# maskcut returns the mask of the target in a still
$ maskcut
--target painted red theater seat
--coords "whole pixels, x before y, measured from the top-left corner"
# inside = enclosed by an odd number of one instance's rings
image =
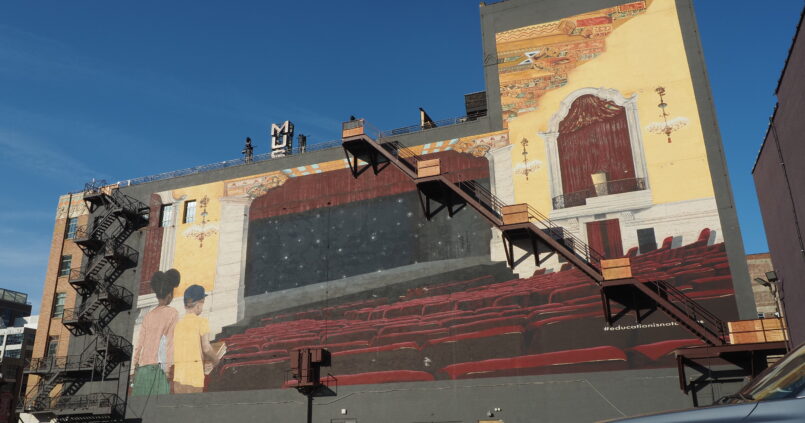
[[[556,289],[549,295],[548,300],[549,303],[563,302],[570,299],[595,295],[599,294],[599,288],[592,283],[583,283],[574,286],[570,286],[563,288]]]
[[[339,343],[323,344],[319,344],[303,345],[295,348],[295,349],[308,348],[324,348],[328,350],[333,353],[339,351],[348,350],[358,348],[364,348],[370,345],[370,340],[361,340],[359,341],[355,341]]]
[[[473,333],[479,333],[482,331],[504,327],[522,327],[525,321],[525,316],[508,316],[506,317],[499,317],[488,319],[459,324],[448,327],[450,336]]]
[[[457,325],[491,318],[502,317],[502,312],[477,313],[468,312],[461,315],[453,316],[449,316],[439,321],[438,321],[442,327],[448,327]]]
[[[422,356],[430,360],[433,366],[439,368],[452,363],[458,362],[517,356],[524,354],[524,329],[522,325],[514,325],[510,326],[500,326],[472,332],[463,333],[432,339],[422,346]]]
[[[422,310],[422,315],[430,315],[450,311],[455,309],[455,305],[454,301],[448,299],[444,299],[446,300],[425,305]]]
[[[528,292],[519,292],[507,294],[500,297],[494,300],[493,305],[494,306],[517,305],[525,307],[536,304],[536,302],[534,299],[535,293],[526,291]]]
[[[378,346],[406,342],[414,342],[421,345],[430,339],[446,336],[448,333],[447,329],[434,329],[432,330],[416,331],[401,333],[397,333],[379,336],[377,336],[372,344]]]
[[[597,347],[521,356],[512,358],[494,359],[455,364],[444,367],[439,371],[451,379],[461,379],[479,377],[496,377],[556,373],[575,371],[611,370],[626,367],[626,354],[620,349],[610,346]]]
[[[721,276],[704,277],[692,280],[691,284],[698,289],[728,289],[732,288],[732,280],[731,275],[723,275]]]
[[[326,344],[332,344],[355,341],[370,340],[375,337],[377,333],[377,329],[371,328],[367,329],[349,329],[341,331],[328,333],[322,341]]]
[[[327,371],[336,374],[344,374],[380,371],[390,369],[422,369],[423,361],[418,345],[414,342],[404,342],[386,345],[340,351],[332,354],[332,367]]]
[[[315,337],[291,338],[287,339],[274,341],[263,344],[261,347],[262,350],[267,351],[277,349],[290,349],[298,347],[305,345],[317,344],[320,342],[320,338],[317,336]]]
[[[584,304],[564,305],[557,307],[534,310],[526,316],[527,320],[532,323],[546,320],[550,321],[542,324],[548,324],[558,320],[548,320],[553,319],[571,319],[580,314],[598,310],[602,307],[600,303],[588,303]]]
[[[388,319],[415,315],[417,316],[422,315],[422,312],[424,305],[416,302],[406,303],[395,307],[391,307],[385,310],[382,317]]]
[[[698,345],[703,345],[702,341],[698,339],[677,339],[675,340],[671,340],[663,341],[637,346],[630,349],[649,359],[650,360],[655,361],[673,354],[674,350],[682,347]]]
[[[415,323],[403,324],[390,325],[382,327],[378,330],[377,334],[381,336],[390,334],[410,332],[426,330],[431,330],[440,328],[442,326],[440,324],[433,322],[413,322]]]
[[[288,350],[284,349],[274,349],[276,350],[264,351],[242,352],[230,353],[228,352],[221,360],[226,363],[238,361],[250,360],[263,360],[284,358],[288,358]]]

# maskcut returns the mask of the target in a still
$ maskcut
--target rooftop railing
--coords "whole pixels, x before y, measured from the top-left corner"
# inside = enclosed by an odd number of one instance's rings
[[[120,181],[116,185],[123,187],[196,174],[208,171],[244,165],[271,160],[280,157],[272,157],[271,152],[262,154],[254,155],[251,160],[240,158],[178,170]],[[449,118],[431,122],[424,125],[415,125],[384,131],[379,131],[372,128],[373,139],[385,138],[419,132],[435,128],[465,123],[486,115],[486,113],[481,113],[471,116],[464,116]],[[294,146],[289,155],[297,155],[341,147],[341,139],[307,145],[303,150],[300,146]],[[97,190],[99,186],[105,185],[105,181],[100,181],[87,188]],[[361,118],[354,121],[357,125],[368,125]]]
[[[5,289],[0,288],[0,300],[8,301],[23,304],[29,304],[27,300],[28,295],[27,294]]]

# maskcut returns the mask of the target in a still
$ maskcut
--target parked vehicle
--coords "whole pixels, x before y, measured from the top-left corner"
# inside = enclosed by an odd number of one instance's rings
[[[605,421],[612,423],[698,423],[745,422],[750,423],[805,422],[805,343],[782,358],[779,362],[765,370],[737,393],[721,398],[712,406],[672,412],[667,412]]]

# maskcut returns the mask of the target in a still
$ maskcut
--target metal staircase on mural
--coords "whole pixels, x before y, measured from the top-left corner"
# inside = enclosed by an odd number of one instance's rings
[[[557,225],[534,208],[525,204],[508,206],[477,181],[452,181],[449,174],[441,171],[438,164],[419,156],[399,142],[383,138],[361,118],[344,123],[342,130],[342,144],[353,176],[357,178],[369,168],[378,173],[390,164],[399,169],[415,183],[424,214],[428,220],[444,209],[451,215],[467,205],[473,208],[501,232],[508,264],[515,268],[514,249],[515,242],[525,241],[529,243],[536,262],[540,263],[540,245],[557,253],[595,282],[600,289],[606,320],[610,324],[630,310],[634,310],[639,321],[643,309],[655,310],[660,309],[707,345],[717,346],[726,344],[726,328],[724,322],[665,281],[642,282],[634,278],[607,280],[602,276],[601,261],[604,257],[570,232]],[[503,208],[519,206],[528,217],[516,223],[505,222]],[[611,302],[619,303],[624,308],[613,317]]]
[[[64,310],[62,322],[73,336],[90,336],[91,340],[81,355],[35,358],[30,360],[25,372],[41,377],[36,385],[28,389],[28,395],[20,400],[20,411],[59,421],[106,421],[123,419],[125,412],[125,401],[115,393],[97,393],[77,395],[81,387],[89,382],[111,380],[117,380],[129,370],[124,366],[132,357],[132,344],[123,337],[114,334],[108,326],[118,313],[131,308],[134,296],[128,289],[114,284],[124,271],[137,265],[138,252],[124,243],[130,235],[147,224],[148,207],[100,181],[85,185],[84,200],[90,213],[96,216],[93,223],[77,228],[74,240],[86,257],[82,268],[71,270],[68,281],[81,297],[80,306]],[[61,389],[53,395],[54,389],[60,385]]]

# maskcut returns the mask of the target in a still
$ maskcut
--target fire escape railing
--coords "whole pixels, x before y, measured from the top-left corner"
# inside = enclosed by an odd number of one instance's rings
[[[562,242],[563,245],[595,268],[600,271],[601,267],[601,260],[605,259],[601,253],[592,248],[578,237],[556,224],[550,219],[530,205],[528,205],[528,209],[529,219],[538,227],[545,232],[558,241]]]
[[[728,335],[726,324],[721,319],[686,295],[681,291],[666,281],[656,281],[646,282],[644,285],[660,296],[670,302],[691,319],[701,325],[705,330],[725,343]]]
[[[27,372],[41,376],[39,381],[20,402],[22,410],[59,415],[79,415],[83,413],[122,416],[125,410],[125,402],[113,393],[95,393],[87,395],[78,395],[80,388],[88,382],[107,379],[117,367],[123,373],[126,362],[131,359],[132,347],[128,340],[113,333],[108,326],[118,313],[131,307],[133,303],[133,293],[114,283],[123,272],[137,264],[139,252],[124,243],[134,231],[145,226],[148,209],[144,204],[124,194],[114,187],[107,187],[103,181],[94,181],[85,185],[84,199],[90,212],[100,216],[94,225],[78,228],[76,241],[86,257],[85,266],[71,270],[68,280],[82,298],[80,306],[63,310],[62,322],[74,336],[88,335],[93,337],[84,352],[77,356],[35,358],[29,361]],[[52,396],[53,389],[62,382],[64,386],[56,396]]]

